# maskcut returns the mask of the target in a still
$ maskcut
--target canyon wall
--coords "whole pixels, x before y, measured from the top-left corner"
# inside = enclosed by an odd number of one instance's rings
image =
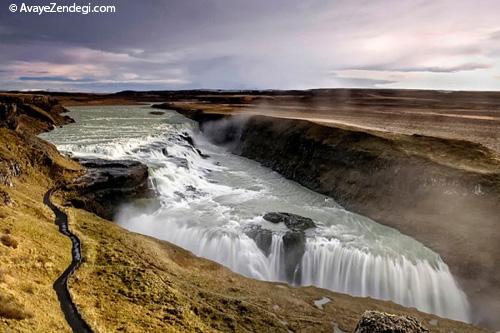
[[[414,135],[399,135],[325,126],[306,121],[259,116],[230,116],[193,110],[179,109],[181,113],[199,122],[203,132],[216,143],[226,145],[235,153],[254,160],[313,190],[330,196],[346,208],[372,218],[378,222],[395,228],[415,238],[441,255],[468,294],[472,304],[476,320],[491,327],[500,327],[500,322],[494,314],[500,312],[500,233],[499,229],[500,219],[500,164],[497,155],[479,144],[464,141]]]

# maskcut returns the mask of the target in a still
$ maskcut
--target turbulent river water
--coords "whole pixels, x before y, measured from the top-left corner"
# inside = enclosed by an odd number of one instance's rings
[[[466,296],[460,289],[446,265],[438,255],[415,240],[365,217],[345,210],[328,197],[311,191],[250,160],[231,154],[227,149],[213,145],[198,131],[198,125],[173,111],[166,111],[164,115],[150,115],[150,106],[101,106],[97,107],[73,107],[70,114],[77,122],[42,135],[57,146],[59,150],[80,157],[93,157],[109,159],[133,159],[147,164],[150,170],[151,184],[157,195],[155,200],[143,200],[123,207],[115,220],[125,228],[172,242],[201,256],[214,260],[245,276],[268,281],[290,281],[283,269],[284,252],[282,235],[287,231],[285,226],[264,221],[263,215],[268,212],[288,212],[311,218],[319,225],[306,231],[305,251],[300,263],[301,285],[313,285],[357,296],[369,296],[380,299],[386,299],[445,317],[469,322],[469,307]],[[273,232],[270,250],[267,255],[247,233],[256,226]],[[194,148],[187,136],[194,138]]]

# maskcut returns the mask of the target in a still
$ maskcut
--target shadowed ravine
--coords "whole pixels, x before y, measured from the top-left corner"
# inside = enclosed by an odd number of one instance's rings
[[[68,218],[66,214],[51,202],[51,196],[57,189],[52,189],[47,191],[44,197],[44,203],[55,213],[55,222],[59,229],[60,233],[70,238],[72,242],[72,262],[59,277],[54,283],[53,287],[56,293],[66,320],[74,332],[93,332],[90,327],[81,316],[77,308],[72,299],[68,289],[68,279],[80,265],[82,260],[81,249],[81,243],[78,237],[69,230],[68,223]]]

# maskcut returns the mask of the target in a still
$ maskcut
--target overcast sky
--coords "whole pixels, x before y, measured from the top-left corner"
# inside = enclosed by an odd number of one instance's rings
[[[478,90],[500,90],[500,1],[494,0],[290,0],[94,0],[93,4],[116,5],[116,13],[98,14],[35,14],[11,13],[7,8],[12,2],[21,7],[22,0],[2,0],[0,6],[0,90],[21,89],[41,89],[79,91],[101,91],[208,88],[235,89],[303,89],[325,87],[361,87]],[[90,0],[59,0],[57,4],[88,4]],[[25,4],[47,4],[52,1],[26,1]]]

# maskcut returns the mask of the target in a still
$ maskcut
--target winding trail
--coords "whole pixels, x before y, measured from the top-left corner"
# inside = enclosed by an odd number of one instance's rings
[[[72,299],[68,289],[68,279],[76,270],[80,265],[82,261],[81,248],[81,243],[78,237],[69,230],[68,223],[68,218],[66,214],[51,202],[51,196],[57,190],[54,188],[46,192],[44,199],[44,204],[48,206],[55,214],[55,222],[62,234],[70,238],[72,242],[72,262],[58,278],[54,283],[53,287],[57,295],[66,320],[74,332],[90,333],[92,330],[85,320],[82,317]]]

